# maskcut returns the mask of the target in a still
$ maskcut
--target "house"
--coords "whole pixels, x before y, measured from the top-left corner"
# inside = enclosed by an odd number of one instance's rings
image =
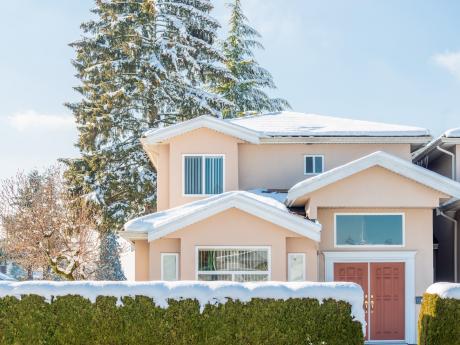
[[[458,228],[460,220],[460,200],[453,198],[436,210],[434,221],[434,234],[437,244],[437,249],[435,253],[435,281],[459,282],[460,273],[460,258],[458,254],[459,243]],[[413,162],[428,169],[447,177],[460,182],[460,128],[449,130],[413,154]]]
[[[157,170],[158,212],[132,220],[126,224],[123,236],[135,243],[135,280],[149,280],[316,281],[352,281],[361,285],[365,293],[365,307],[367,318],[367,339],[371,341],[399,341],[416,344],[416,322],[421,296],[434,279],[433,254],[433,223],[435,210],[452,198],[460,198],[460,183],[412,163],[412,155],[432,140],[427,129],[289,112],[280,112],[226,120],[203,116],[181,123],[147,132],[142,139],[143,146]]]

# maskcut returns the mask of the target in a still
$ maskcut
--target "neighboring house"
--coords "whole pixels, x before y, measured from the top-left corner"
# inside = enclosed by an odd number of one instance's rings
[[[412,154],[432,140],[426,129],[296,113],[282,112],[227,120],[204,116],[164,128],[149,131],[141,141],[157,172],[158,212],[132,220],[125,225],[124,236],[135,244],[136,280],[322,281],[351,281],[359,283],[365,291],[365,305],[368,325],[367,340],[396,340],[416,344],[416,314],[420,297],[433,280],[433,213],[440,205],[452,198],[460,198],[460,183],[412,163]]]
[[[453,198],[436,210],[434,225],[434,234],[438,247],[435,254],[436,258],[435,281],[443,281],[458,282],[460,275],[460,258],[458,254],[458,249],[460,245],[458,233],[458,229],[460,221],[460,200]],[[413,162],[428,169],[460,182],[460,128],[447,130],[444,134],[413,154]]]

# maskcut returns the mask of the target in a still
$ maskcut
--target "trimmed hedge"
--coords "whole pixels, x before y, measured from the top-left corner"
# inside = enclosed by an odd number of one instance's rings
[[[364,343],[362,325],[351,318],[351,307],[348,303],[329,299],[320,304],[316,299],[290,299],[286,301],[262,299],[254,299],[247,303],[232,301],[214,306],[208,304],[201,313],[199,303],[195,300],[169,300],[169,307],[165,309],[156,306],[150,298],[139,296],[135,298],[126,297],[122,299],[122,305],[117,305],[116,297],[98,297],[95,304],[80,296],[66,296],[53,298],[50,304],[42,297],[31,294],[18,299],[14,297],[0,298],[0,344],[31,345],[47,344],[78,345],[127,345],[149,344],[162,345],[275,345],[324,345],[360,345]]]
[[[445,299],[438,296],[438,295],[425,293],[423,297],[422,305],[419,317],[419,345],[460,345],[460,300],[452,299]]]

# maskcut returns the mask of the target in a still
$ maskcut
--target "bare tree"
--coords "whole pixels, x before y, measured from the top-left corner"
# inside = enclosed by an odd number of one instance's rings
[[[32,270],[45,268],[49,269],[57,275],[67,280],[86,279],[91,278],[96,268],[98,249],[98,235],[94,228],[90,209],[83,198],[73,198],[67,193],[59,167],[51,167],[41,174],[35,171],[30,174],[19,173],[16,177],[2,181],[0,188],[0,221],[5,236],[4,249],[8,257],[26,269],[30,279]]]

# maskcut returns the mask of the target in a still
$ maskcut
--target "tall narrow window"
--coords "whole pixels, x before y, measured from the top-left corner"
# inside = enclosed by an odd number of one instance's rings
[[[174,281],[178,280],[178,264],[179,254],[175,253],[162,253],[161,256],[161,280],[166,281]]]
[[[303,253],[289,253],[288,256],[288,281],[297,282],[306,280],[305,269],[305,254]]]
[[[324,156],[320,155],[306,155],[304,158],[304,172],[306,175],[319,174],[323,172],[324,170]]]
[[[223,193],[224,189],[224,160],[223,155],[189,155],[184,157],[184,194],[189,195],[210,195]]]

